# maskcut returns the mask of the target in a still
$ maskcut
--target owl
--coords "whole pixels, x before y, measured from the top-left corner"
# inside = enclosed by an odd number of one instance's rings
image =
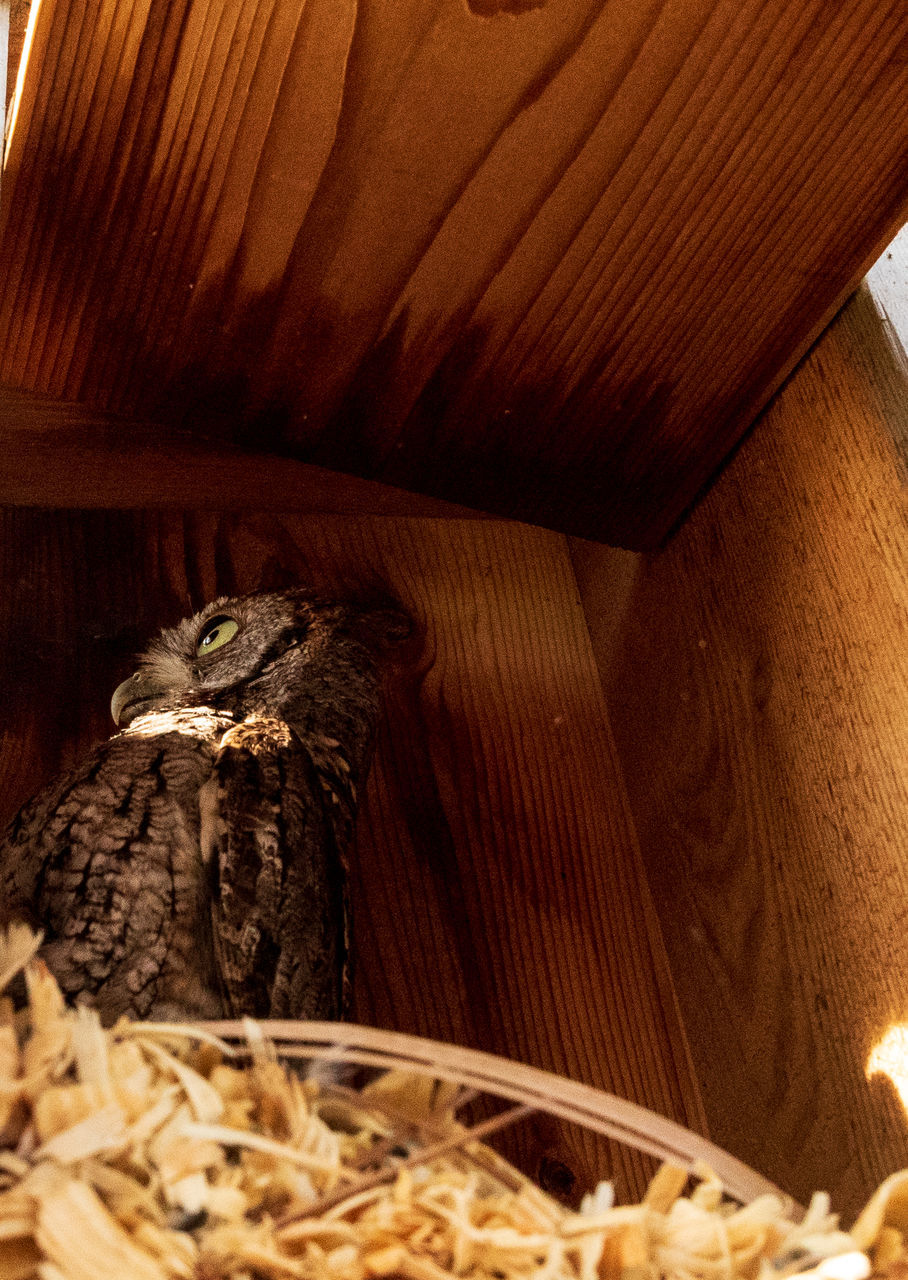
[[[67,995],[96,1006],[107,1023],[124,1014],[141,1018],[275,1017],[333,1019],[342,1015],[347,957],[344,859],[379,717],[383,658],[410,628],[397,605],[332,601],[300,589],[217,600],[153,641],[139,660],[137,671],[114,692],[111,707],[119,732],[24,806],[9,826],[0,845],[0,903],[7,918],[23,918],[44,931],[43,957]]]

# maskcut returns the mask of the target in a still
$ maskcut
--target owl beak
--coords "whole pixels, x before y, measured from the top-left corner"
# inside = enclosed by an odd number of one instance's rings
[[[119,727],[124,727],[138,716],[151,709],[154,702],[162,696],[166,691],[162,685],[143,672],[136,672],[116,688],[111,701],[111,711],[115,724]]]

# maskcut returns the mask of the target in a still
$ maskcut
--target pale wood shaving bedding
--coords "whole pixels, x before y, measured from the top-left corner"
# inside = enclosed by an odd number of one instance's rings
[[[663,1165],[641,1205],[614,1207],[605,1185],[576,1214],[556,1203],[463,1128],[454,1111],[466,1095],[457,1087],[391,1071],[358,1093],[303,1079],[281,1064],[257,1027],[248,1027],[249,1062],[219,1038],[182,1025],[120,1024],[105,1031],[91,1010],[66,1008],[50,972],[34,958],[35,940],[15,926],[0,938],[0,978],[25,970],[29,1006],[18,1013],[5,996],[0,1002],[0,1274],[11,1280],[358,1280],[374,1278],[536,1280],[768,1280],[813,1271],[823,1280],[861,1280],[871,1269],[852,1237],[838,1230],[826,1197],[816,1196],[800,1224],[786,1218],[781,1200],[766,1195],[741,1208],[728,1202],[708,1169],[686,1197],[687,1171]],[[864,1250],[883,1240],[891,1256],[894,1227],[878,1204],[862,1226]],[[851,1258],[860,1264],[839,1273],[822,1271],[825,1261]]]

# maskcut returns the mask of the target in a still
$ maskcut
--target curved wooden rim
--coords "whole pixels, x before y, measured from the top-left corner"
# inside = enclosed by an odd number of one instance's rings
[[[767,1179],[707,1139],[658,1114],[606,1092],[535,1067],[480,1051],[401,1033],[346,1023],[264,1020],[253,1023],[282,1055],[350,1062],[387,1069],[398,1068],[472,1086],[490,1094],[520,1102],[578,1124],[655,1157],[690,1169],[701,1160],[717,1174],[728,1194],[746,1204],[766,1193],[780,1198],[790,1216],[801,1211],[796,1202]],[[245,1024],[236,1020],[199,1023],[204,1030],[229,1040],[246,1039]]]

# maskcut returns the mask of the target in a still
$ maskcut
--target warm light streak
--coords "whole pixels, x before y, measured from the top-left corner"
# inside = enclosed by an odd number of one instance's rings
[[[6,136],[4,142],[3,164],[6,165],[9,157],[10,148],[22,94],[25,74],[39,12],[40,6],[40,0],[32,0],[29,14],[24,42],[19,64],[15,88],[6,123]]]
[[[865,1073],[868,1079],[879,1074],[884,1074],[890,1079],[898,1094],[904,1108],[908,1113],[908,1024],[893,1024],[872,1050],[868,1058]]]

